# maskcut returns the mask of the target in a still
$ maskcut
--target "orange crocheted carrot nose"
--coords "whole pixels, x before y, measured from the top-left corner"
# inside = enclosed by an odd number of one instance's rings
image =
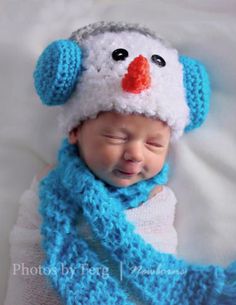
[[[144,90],[149,88],[151,84],[150,70],[148,61],[144,56],[140,55],[137,57],[129,64],[128,71],[124,76],[122,79],[122,86],[123,90],[128,92],[137,94],[142,92]]]

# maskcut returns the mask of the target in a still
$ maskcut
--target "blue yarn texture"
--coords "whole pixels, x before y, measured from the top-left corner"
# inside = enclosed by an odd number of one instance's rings
[[[106,267],[101,261],[95,251],[91,249],[81,236],[78,227],[78,214],[82,211],[95,236],[110,255],[112,260],[118,263],[122,262],[123,269],[123,275],[126,281],[138,294],[143,304],[160,305],[177,305],[236,304],[236,262],[225,269],[214,265],[204,266],[190,264],[169,254],[159,252],[143,240],[141,236],[135,233],[135,227],[126,220],[124,209],[136,206],[147,200],[150,191],[154,185],[166,183],[167,179],[168,167],[164,168],[160,174],[153,178],[133,185],[127,188],[119,188],[111,187],[97,178],[93,174],[79,157],[77,147],[64,140],[58,156],[58,165],[41,181],[39,190],[40,204],[40,212],[42,216],[42,246],[45,253],[44,270],[52,285],[61,297],[63,303],[68,305],[83,304],[112,304],[127,305],[135,304],[118,279],[111,273],[105,278],[98,273],[80,272],[84,264],[99,270]],[[141,266],[146,270],[156,270],[161,267],[162,272],[157,273],[153,272],[137,273],[131,272],[134,266]],[[62,267],[73,268],[76,272],[68,274],[62,273]]]
[[[44,51],[39,58],[34,72],[34,81],[36,90],[42,101],[45,105],[52,106],[61,105],[65,103],[71,95],[76,85],[78,77],[82,70],[81,64],[82,60],[82,52],[78,45],[74,41],[70,40],[58,40],[51,43]]]
[[[209,77],[204,65],[202,63],[195,59],[182,55],[179,60],[183,66],[183,79],[186,95],[187,103],[190,110],[190,123],[186,127],[184,132],[188,132],[196,128],[200,127],[205,120],[207,116],[209,111],[210,101],[210,94],[211,94]]]

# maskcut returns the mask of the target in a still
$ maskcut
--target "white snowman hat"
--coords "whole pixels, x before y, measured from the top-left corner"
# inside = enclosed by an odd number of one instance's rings
[[[94,118],[102,111],[115,111],[126,114],[141,114],[148,117],[157,118],[167,123],[171,129],[171,137],[173,141],[181,136],[184,131],[188,131],[200,126],[206,118],[209,108],[210,87],[207,73],[203,65],[196,60],[178,54],[177,50],[173,48],[166,42],[148,29],[136,24],[130,24],[119,22],[99,22],[87,26],[75,31],[69,39],[54,41],[45,49],[38,60],[34,74],[36,91],[44,104],[51,106],[60,105],[62,110],[59,119],[60,127],[66,135],[76,126],[88,118]]]

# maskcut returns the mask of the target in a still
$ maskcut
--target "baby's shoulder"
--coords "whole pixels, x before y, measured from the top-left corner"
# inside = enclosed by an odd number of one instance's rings
[[[163,186],[159,185],[156,185],[152,190],[150,193],[149,198],[149,199],[153,197],[157,194],[161,192],[163,190]]]
[[[173,191],[169,186],[165,185],[156,185],[152,190],[149,197],[149,200],[158,200],[158,202],[162,201],[164,202],[171,203],[174,205],[175,205],[177,201],[175,195]]]

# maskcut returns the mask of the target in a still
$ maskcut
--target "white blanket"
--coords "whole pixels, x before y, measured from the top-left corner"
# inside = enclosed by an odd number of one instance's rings
[[[148,26],[153,29],[179,49],[180,53],[197,58],[203,62],[209,71],[212,85],[211,110],[207,121],[202,128],[182,138],[170,153],[171,175],[170,183],[178,199],[176,221],[179,243],[179,255],[195,262],[226,264],[236,257],[236,245],[235,241],[236,229],[236,190],[235,186],[236,176],[236,144],[235,140],[236,128],[235,120],[236,110],[235,96],[236,92],[236,2],[232,0],[223,1],[211,0],[142,0],[88,0],[54,1],[38,0],[12,1],[2,0],[0,12],[0,89],[1,99],[0,126],[1,198],[0,229],[1,233],[0,248],[0,303],[3,303],[10,264],[8,238],[11,229],[16,220],[20,195],[29,186],[33,176],[47,163],[54,162],[60,139],[56,122],[57,110],[42,106],[34,91],[32,75],[36,59],[47,44],[56,39],[68,37],[73,30],[88,23],[103,20],[138,22]]]

